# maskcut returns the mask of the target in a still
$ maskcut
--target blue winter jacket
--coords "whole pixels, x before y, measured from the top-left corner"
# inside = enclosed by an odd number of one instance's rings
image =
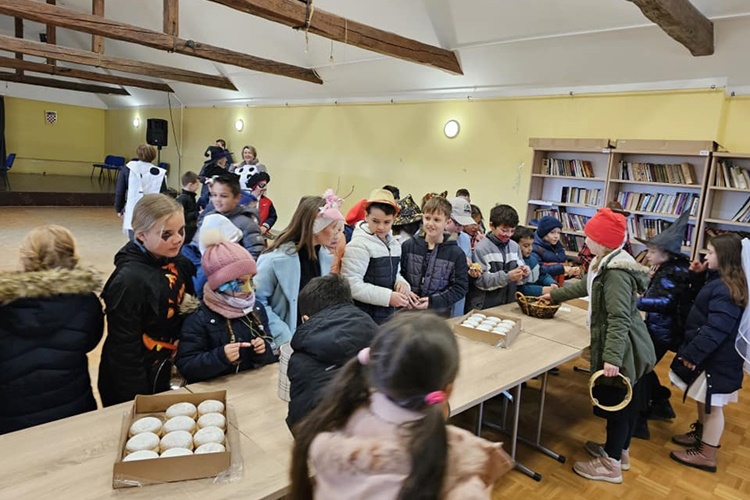
[[[563,245],[559,242],[553,246],[548,242],[542,239],[535,233],[532,253],[540,265],[540,273],[544,274],[548,274],[554,277],[564,274],[564,265],[567,261],[567,257]]]

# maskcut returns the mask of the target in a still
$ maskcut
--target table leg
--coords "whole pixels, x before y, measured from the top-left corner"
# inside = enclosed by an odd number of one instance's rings
[[[558,454],[552,450],[541,445],[541,436],[543,421],[544,408],[545,404],[548,379],[548,372],[545,372],[542,378],[542,384],[541,388],[537,419],[537,429],[535,442],[522,437],[518,437],[519,440],[535,448],[536,449],[562,463],[566,463],[566,457]]]
[[[484,402],[481,402],[479,406],[479,412],[477,424],[476,435],[480,437],[481,433],[483,420],[484,405]]]

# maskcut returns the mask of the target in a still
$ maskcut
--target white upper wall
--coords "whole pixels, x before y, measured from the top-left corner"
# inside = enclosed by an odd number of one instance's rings
[[[106,54],[229,77],[240,91],[236,92],[169,81],[176,94],[172,103],[190,106],[350,101],[408,100],[599,91],[699,87],[713,85],[735,88],[750,86],[750,67],[747,63],[746,47],[750,46],[750,2],[743,0],[693,0],[694,5],[715,21],[716,52],[713,56],[696,58],[649,21],[628,0],[314,0],[313,6],[388,31],[457,51],[465,75],[459,76],[337,43],[299,31],[204,0],[183,0],[180,4],[180,37],[317,70],[325,84],[318,85],[113,40],[105,40]],[[131,96],[100,96],[10,83],[0,87],[0,93],[98,107],[166,106],[166,94],[128,87]],[[159,31],[162,25],[162,2],[148,0],[106,1],[106,18]],[[58,44],[90,50],[90,35],[58,29]],[[91,0],[58,0],[59,6],[90,13]],[[44,26],[26,22],[26,38],[36,41]],[[13,36],[13,19],[0,15],[0,33]]]

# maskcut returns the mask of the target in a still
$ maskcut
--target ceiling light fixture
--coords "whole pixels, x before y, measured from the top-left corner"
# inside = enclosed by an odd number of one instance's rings
[[[237,119],[235,123],[235,127],[238,132],[241,132],[244,128],[244,123],[242,119]]]
[[[139,127],[141,122],[139,117],[135,117],[134,119],[133,117],[132,123],[133,127],[137,128]]]

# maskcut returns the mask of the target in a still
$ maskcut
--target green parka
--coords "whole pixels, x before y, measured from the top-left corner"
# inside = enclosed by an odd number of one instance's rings
[[[646,326],[636,306],[637,293],[642,293],[647,289],[649,281],[648,270],[636,262],[630,254],[621,250],[616,250],[604,258],[593,280],[590,299],[591,365],[592,372],[602,369],[605,362],[619,367],[622,374],[630,379],[633,385],[644,375],[652,370],[656,362],[654,348]],[[555,303],[589,295],[587,288],[588,276],[584,275],[579,283],[572,286],[553,290],[550,295]]]

